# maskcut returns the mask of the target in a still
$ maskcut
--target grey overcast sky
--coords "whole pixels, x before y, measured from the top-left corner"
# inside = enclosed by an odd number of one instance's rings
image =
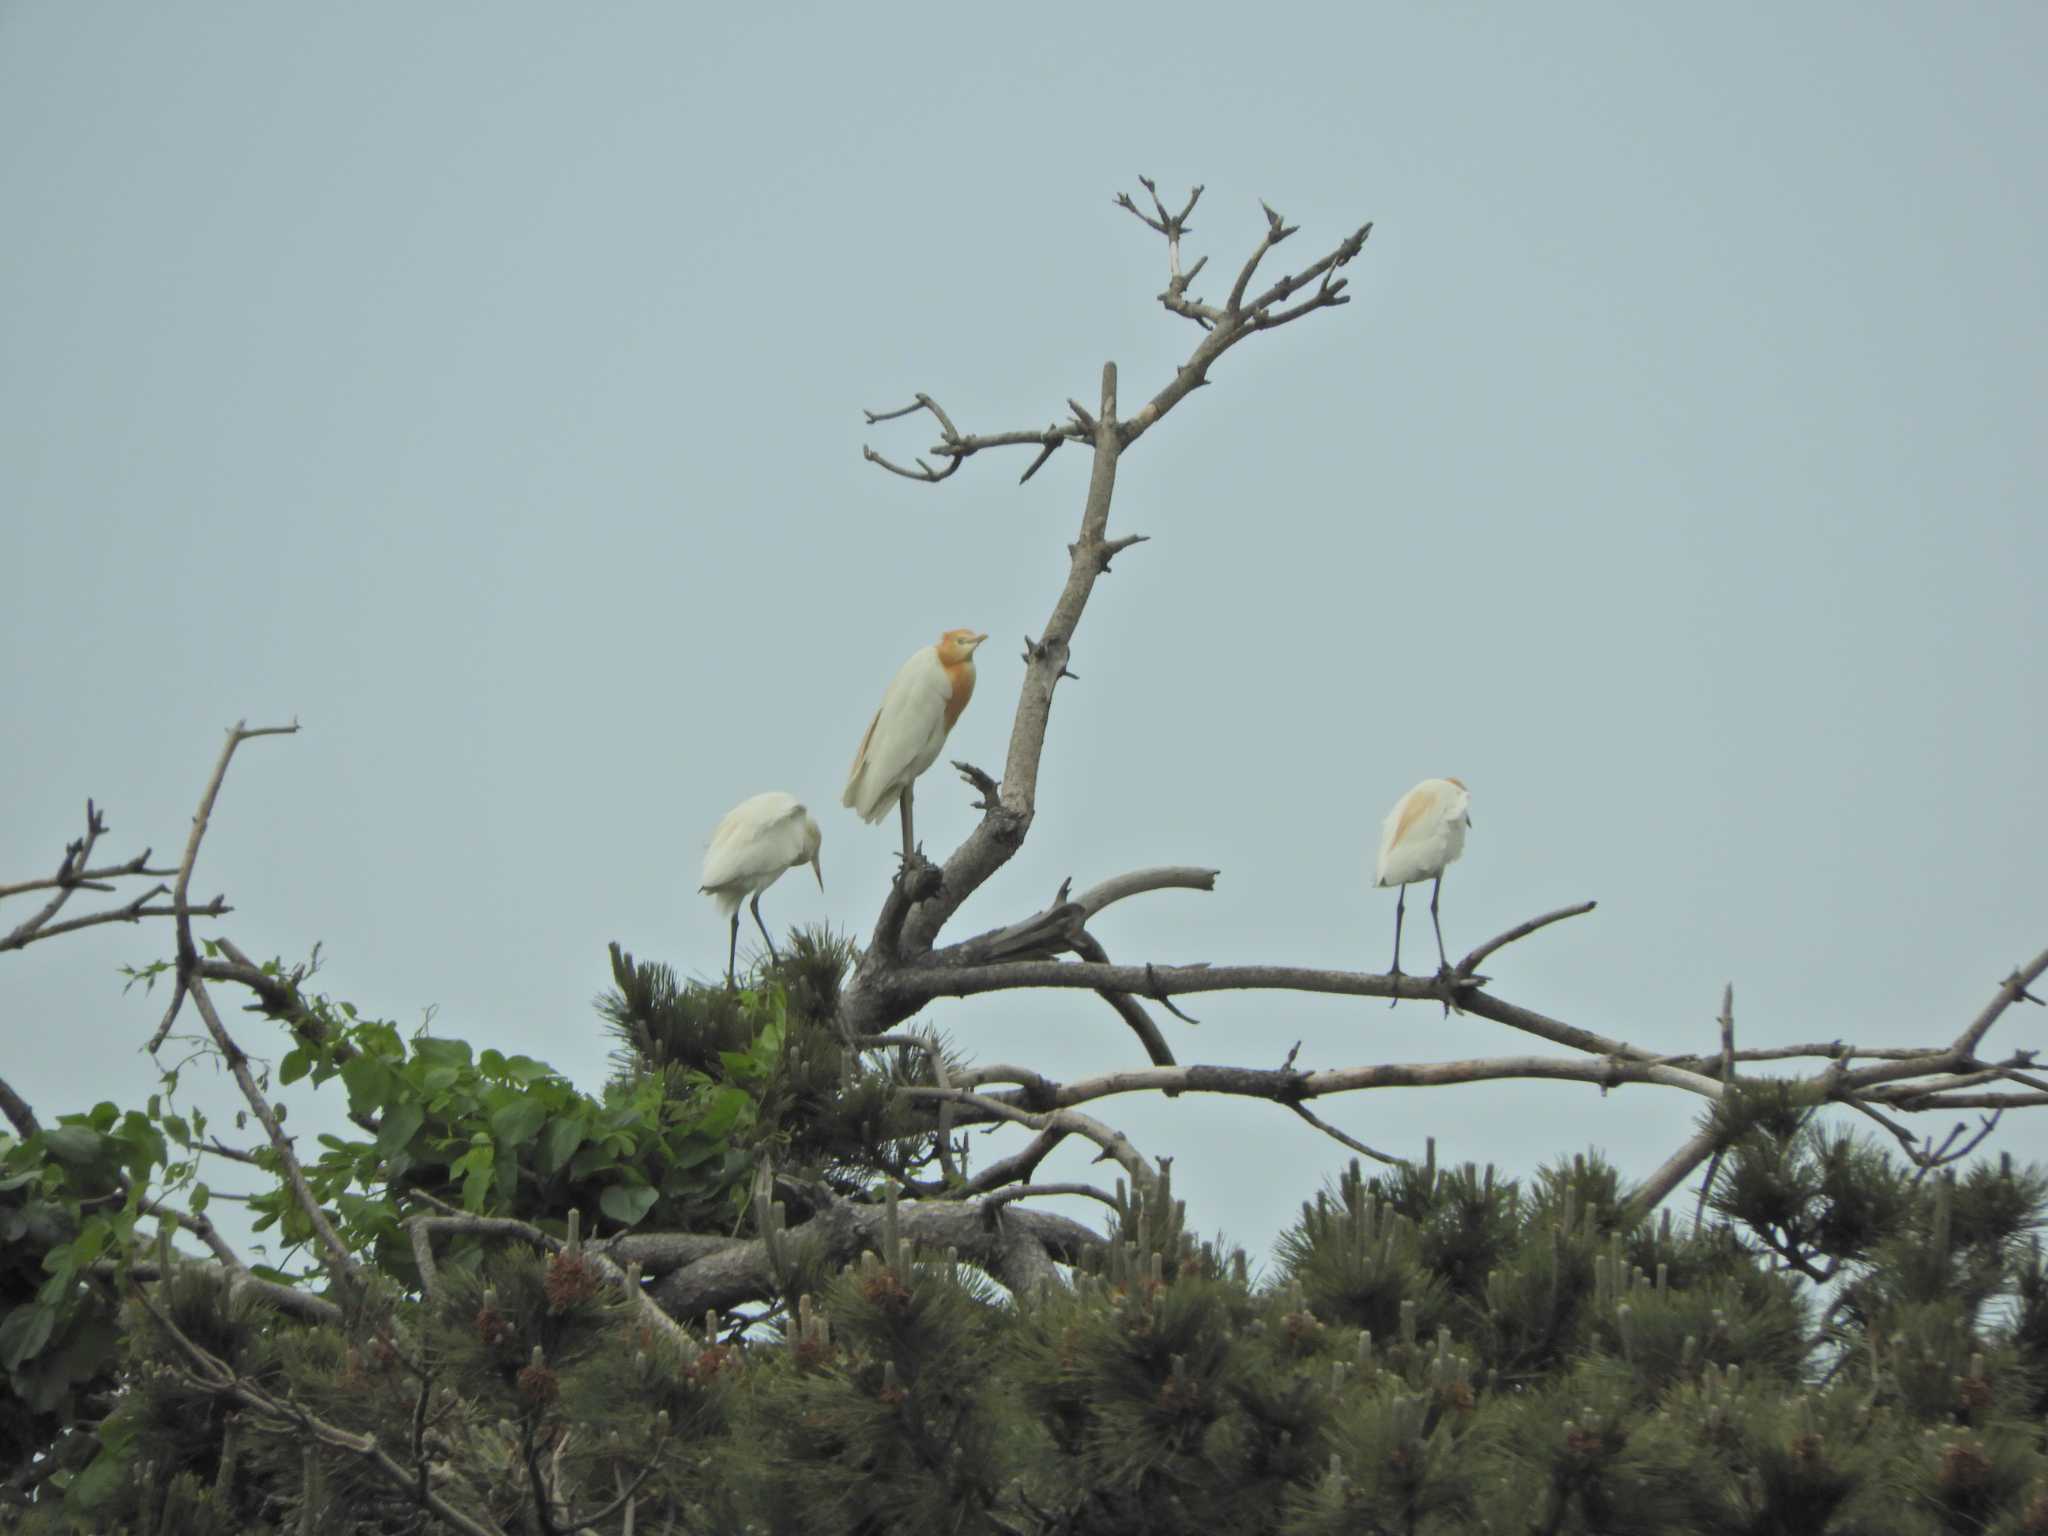
[[[2048,12],[2036,4],[1110,6],[307,5],[20,0],[0,6],[0,631],[6,654],[0,880],[47,872],[96,796],[118,853],[176,849],[227,724],[303,722],[237,757],[196,880],[238,909],[217,928],[257,954],[325,952],[324,987],[386,1017],[545,1058],[590,1089],[605,1077],[606,941],[710,976],[725,936],[694,881],[708,829],[741,796],[785,787],[818,812],[827,892],[792,876],[764,899],[772,923],[870,923],[896,840],[837,806],[848,759],[894,668],[951,625],[993,633],[950,753],[999,769],[1021,664],[1061,579],[1088,466],[1071,450],[1020,489],[1016,455],[919,487],[862,463],[862,442],[905,457],[933,441],[922,422],[866,429],[860,413],[933,392],[966,431],[1043,426],[1117,361],[1128,401],[1159,387],[1196,335],[1160,309],[1162,244],[1110,201],[1140,174],[1207,188],[1190,242],[1213,300],[1261,228],[1260,197],[1297,222],[1296,265],[1373,219],[1347,307],[1252,341],[1124,461],[1112,530],[1151,534],[1098,588],[1056,707],[1030,845],[959,917],[963,932],[1035,910],[1058,886],[1163,861],[1220,866],[1217,892],[1133,900],[1098,925],[1116,958],[1386,966],[1394,898],[1367,885],[1380,816],[1419,777],[1455,773],[1472,787],[1475,829],[1442,899],[1454,950],[1568,900],[1601,906],[1490,965],[1502,996],[1640,1044],[1699,1049],[1731,979],[1742,1042],[1945,1040],[2047,936],[2043,518]],[[120,927],[6,956],[0,1057],[42,1114],[144,1097],[159,999],[122,995],[116,968],[168,953],[169,929]],[[1512,1085],[1359,1095],[1321,1111],[1376,1146],[1530,1169],[1591,1144],[1639,1176],[1680,1141],[1699,1106],[1674,1092]],[[1345,1154],[1273,1105],[1187,1098],[1101,1106],[1150,1152],[1175,1156],[1196,1225],[1262,1248]],[[1329,1065],[1526,1052],[1530,1041],[1429,1007],[1241,994],[1201,998],[1171,1037],[1185,1062]],[[968,1052],[1068,1076],[1133,1062],[1133,1042],[1094,998],[1048,993],[933,1010]],[[970,828],[969,793],[942,770],[919,794],[922,837],[941,854]],[[2048,1151],[2048,1117],[2008,1121],[1997,1144],[2031,1158]],[[2048,1043],[2048,1013],[2017,1010],[1993,1045]]]

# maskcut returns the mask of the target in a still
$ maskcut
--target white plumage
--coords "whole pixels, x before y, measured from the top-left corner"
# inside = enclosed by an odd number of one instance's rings
[[[1407,884],[1434,879],[1430,909],[1444,972],[1450,970],[1438,919],[1438,902],[1444,870],[1461,855],[1470,821],[1470,795],[1461,781],[1449,777],[1423,780],[1402,796],[1385,819],[1376,866],[1375,885],[1401,887],[1397,902],[1396,942],[1392,974],[1400,975],[1400,945]]]
[[[746,900],[773,956],[776,950],[759,911],[759,895],[791,868],[811,864],[822,891],[822,874],[819,859],[822,832],[796,797],[780,791],[760,793],[739,803],[722,818],[711,835],[703,863],[699,890],[713,898],[730,922],[728,985],[733,985],[739,905]]]
[[[952,629],[934,645],[921,648],[904,663],[891,682],[851,765],[841,802],[870,823],[879,821],[893,805],[900,808],[906,861],[913,856],[912,802],[914,781],[935,763],[951,730],[972,695],[975,678],[972,656],[987,635]]]

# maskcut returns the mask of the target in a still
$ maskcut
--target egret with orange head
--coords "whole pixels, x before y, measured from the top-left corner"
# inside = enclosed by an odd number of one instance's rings
[[[1385,819],[1376,868],[1376,887],[1399,886],[1394,959],[1391,974],[1400,976],[1400,950],[1406,884],[1434,879],[1430,909],[1443,972],[1450,971],[1437,911],[1442,879],[1446,867],[1461,855],[1469,825],[1469,794],[1462,782],[1454,778],[1433,778],[1422,781],[1403,795]]]
[[[988,637],[964,628],[946,631],[934,645],[921,648],[904,663],[890,684],[854,758],[841,801],[870,823],[879,821],[892,805],[899,806],[905,862],[914,858],[913,784],[936,760],[950,732],[971,697],[975,683],[974,652]]]

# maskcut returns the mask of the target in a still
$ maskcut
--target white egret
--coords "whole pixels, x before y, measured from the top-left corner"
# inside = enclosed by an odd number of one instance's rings
[[[735,986],[734,970],[740,903],[746,899],[772,956],[778,954],[759,911],[759,895],[789,869],[808,863],[813,869],[822,892],[822,874],[819,862],[821,835],[818,825],[795,796],[779,791],[758,794],[739,803],[720,820],[710,838],[702,869],[700,891],[712,897],[730,921],[728,987]]]
[[[1423,780],[1403,795],[1386,817],[1376,865],[1376,887],[1399,886],[1394,959],[1391,974],[1400,975],[1400,950],[1406,884],[1434,879],[1430,910],[1443,973],[1450,971],[1438,917],[1438,902],[1444,870],[1461,855],[1469,825],[1469,794],[1462,782],[1454,778],[1434,778]]]
[[[936,644],[919,649],[905,662],[891,682],[853,760],[841,801],[870,823],[878,822],[892,805],[899,805],[905,862],[914,858],[913,782],[935,762],[951,730],[971,697],[976,677],[972,656],[988,636],[962,628],[945,632]]]

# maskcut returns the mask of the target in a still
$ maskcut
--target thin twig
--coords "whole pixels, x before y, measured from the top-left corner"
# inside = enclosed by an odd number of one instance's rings
[[[1454,974],[1461,977],[1472,977],[1479,965],[1495,952],[1554,923],[1595,910],[1597,903],[1590,900],[1548,912],[1518,924],[1474,949],[1455,967]]]
[[[1384,1165],[1406,1167],[1407,1160],[1372,1148],[1319,1118],[1298,1101],[1287,1105],[1296,1115],[1349,1149]]]

